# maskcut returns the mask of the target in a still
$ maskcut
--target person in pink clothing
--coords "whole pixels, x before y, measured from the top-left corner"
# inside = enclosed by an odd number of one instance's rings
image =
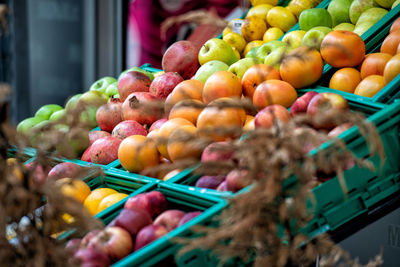
[[[230,13],[238,4],[238,0],[132,0],[129,5],[128,26],[127,67],[135,66],[139,66],[145,63],[149,63],[157,68],[161,68],[161,62],[162,56],[166,49],[175,41],[187,38],[192,25],[182,25],[171,27],[167,32],[165,41],[161,39],[160,32],[160,26],[164,20],[172,16],[180,15],[194,10],[203,9],[209,10],[214,8],[220,17],[224,17]]]

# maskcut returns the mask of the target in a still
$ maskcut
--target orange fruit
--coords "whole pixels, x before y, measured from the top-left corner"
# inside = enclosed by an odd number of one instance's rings
[[[397,49],[400,43],[400,30],[396,30],[389,34],[384,40],[381,46],[380,51],[380,52],[385,53],[387,53],[391,55],[395,55],[397,53]]]
[[[351,93],[354,93],[355,89],[357,86],[361,81],[361,76],[360,72],[356,69],[352,68],[342,68],[335,72],[330,79],[329,88],[338,90]]]
[[[330,65],[336,68],[351,67],[355,67],[361,63],[365,56],[365,44],[361,37],[357,34],[349,31],[340,30],[336,30],[327,34],[323,40],[320,47],[320,52],[323,59]]]
[[[84,205],[88,210],[90,214],[94,216],[97,212],[100,202],[107,196],[119,193],[115,190],[110,188],[100,188],[93,190],[87,197],[84,201]]]
[[[61,192],[65,195],[74,198],[78,201],[82,203],[84,203],[85,200],[88,195],[92,193],[89,187],[86,183],[81,180],[68,178],[63,178],[56,181],[56,182],[60,187]]]
[[[248,115],[247,114],[245,124],[242,131],[247,132],[255,130],[255,125],[254,120],[255,120],[254,116]]]
[[[194,126],[191,122],[185,119],[181,118],[173,118],[164,123],[157,133],[158,137],[161,138],[165,139],[169,138],[173,131],[182,126],[188,125],[193,126]],[[160,154],[169,160],[170,160],[170,158],[168,154],[167,145],[167,141],[161,141],[160,145],[159,143],[157,147],[157,148]]]
[[[320,53],[316,50],[309,47],[298,47],[291,51],[284,57],[280,66],[280,75],[282,80],[287,82],[295,88],[302,88],[310,85],[316,82],[321,77],[323,70],[323,62]]]
[[[259,110],[267,106],[274,104],[278,104],[288,108],[292,105],[297,98],[297,93],[293,86],[287,82],[279,80],[267,80],[260,84],[256,89],[253,96],[253,103]]]
[[[202,110],[201,106],[202,106],[203,103],[201,101],[192,99],[186,99],[179,102],[173,106],[169,114],[169,119],[178,118],[182,118],[187,120],[196,125],[197,121],[197,119]],[[200,107],[195,107],[194,105],[198,105]]]
[[[356,88],[354,94],[367,97],[372,97],[384,87],[385,85],[384,77],[380,75],[370,75],[361,81],[359,85]]]
[[[385,84],[387,84],[391,81],[399,74],[400,74],[400,54],[396,54],[398,55],[393,56],[387,63],[384,70],[383,77],[384,75]]]
[[[199,158],[201,154],[202,150],[196,144],[197,138],[197,127],[190,125],[186,125],[176,129],[170,136],[170,140],[168,140],[167,147],[169,157],[172,162],[175,162],[179,160],[190,158]],[[183,137],[191,137],[191,139],[186,141],[180,141],[176,139]]]
[[[168,96],[165,101],[165,111],[167,114],[171,111],[170,110],[174,105],[182,100],[187,99],[193,99],[197,100],[202,101],[202,93],[204,85],[201,81],[195,80],[186,80],[175,86],[175,87],[171,93]]]
[[[360,71],[362,80],[363,79],[370,75],[383,75],[384,69],[386,64],[392,57],[392,55],[385,53],[371,53],[366,56],[361,65],[361,71]]]
[[[155,166],[159,164],[159,156],[156,145],[155,141],[144,136],[140,135],[133,135],[124,139],[121,143],[118,150],[118,158],[121,164],[127,171],[132,172],[140,172],[149,167]]]
[[[224,97],[240,97],[242,94],[242,87],[240,79],[236,75],[229,71],[218,71],[210,76],[207,80],[204,86],[203,93],[203,102],[207,104],[216,99]]]
[[[390,29],[390,33],[391,33],[397,30],[400,30],[400,18],[397,18],[393,23]]]
[[[173,177],[182,171],[183,170],[178,169],[174,169],[176,170],[173,170],[169,172],[165,175],[162,178],[163,181],[165,181]]]
[[[281,79],[279,71],[278,71],[274,68],[266,64],[256,64],[249,68],[244,74],[242,78],[242,82],[243,94],[248,97],[252,99],[257,86],[263,82],[272,79],[279,80]]]
[[[100,202],[97,209],[97,213],[98,213],[110,207],[121,200],[127,197],[129,195],[122,193],[114,193],[103,198]]]

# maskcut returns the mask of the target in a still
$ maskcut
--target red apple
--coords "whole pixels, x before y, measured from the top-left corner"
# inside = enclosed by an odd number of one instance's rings
[[[290,109],[290,112],[292,115],[293,116],[297,115],[301,113],[306,113],[308,105],[311,100],[314,96],[318,94],[318,93],[314,91],[310,91],[295,100]]]
[[[97,140],[101,138],[110,136],[112,135],[108,132],[104,131],[90,131],[88,135],[89,135],[89,141],[90,145],[94,143]]]
[[[64,249],[73,254],[75,254],[79,249],[80,248],[82,239],[78,238],[76,238],[68,241]]]
[[[327,141],[328,139],[325,134],[320,134],[319,132],[312,128],[306,127],[299,127],[293,130],[293,132],[294,136],[298,136],[298,140],[301,141],[301,144],[303,148],[303,152],[306,153],[318,147],[323,143]],[[314,136],[313,137],[314,142],[303,141],[302,138],[303,140],[305,134],[310,135]]]
[[[216,189],[225,179],[225,177],[223,176],[202,176],[196,183],[195,185],[196,187],[212,189]]]
[[[217,188],[216,190],[219,191],[229,191],[227,187],[227,183],[225,179]]]
[[[286,108],[280,105],[275,104],[266,107],[257,113],[254,120],[255,126],[257,128],[269,128],[273,126],[274,124],[278,122],[283,123],[287,123],[291,118],[290,114]]]
[[[114,226],[118,226],[126,230],[133,236],[134,236],[144,227],[152,223],[152,220],[148,212],[142,209],[136,209],[130,208],[132,209],[123,209],[119,215],[107,226],[109,227]]]
[[[128,96],[124,102],[122,106],[122,116],[124,120],[132,120],[136,121],[141,124],[151,124],[157,120],[158,110],[155,106],[154,108],[148,106],[153,102],[157,100],[157,98],[151,94],[146,92],[139,92],[137,93],[133,93]]]
[[[91,231],[86,234],[81,241],[81,245],[79,245],[83,248],[87,247],[89,243],[95,236],[101,232],[101,230],[99,229],[95,229]]]
[[[167,118],[163,118],[161,119],[160,119],[154,122],[149,129],[149,133],[154,130],[157,129],[161,128],[161,127],[164,123],[168,121],[168,119]]]
[[[84,267],[107,267],[111,265],[111,262],[109,257],[104,253],[94,248],[84,248],[77,250],[73,257],[79,261],[79,266]]]
[[[77,178],[78,175],[83,171],[83,167],[80,166],[74,163],[68,162],[63,162],[65,163],[60,163],[56,165],[50,170],[48,174],[48,178],[55,179],[68,177],[71,178]]]
[[[202,212],[200,211],[193,211],[195,212],[190,212],[185,214],[181,219],[178,224],[178,227],[184,224],[194,218],[202,214]]]
[[[88,247],[94,248],[104,253],[109,256],[112,261],[116,261],[123,258],[131,253],[133,249],[133,242],[130,233],[122,228],[117,226],[108,227],[101,231],[89,241]]]
[[[234,148],[226,142],[214,142],[206,147],[203,152],[201,157],[201,161],[203,162],[214,161],[225,161],[229,160],[233,157],[234,153]]]
[[[168,232],[171,231],[177,227],[181,219],[185,214],[185,212],[178,210],[167,210],[162,213],[155,219],[154,224],[155,225],[160,225],[164,226],[167,230]]]
[[[247,173],[247,171],[245,170],[231,170],[226,177],[226,186],[228,191],[236,192],[242,189],[250,184],[250,183],[245,177]]]
[[[129,209],[142,209],[148,212],[152,218],[153,217],[156,216],[162,212],[167,209],[167,201],[165,197],[161,192],[157,191],[152,191],[152,192],[141,194],[139,194],[128,199],[126,203],[125,204],[124,208]]]
[[[164,99],[170,94],[177,84],[178,84],[184,80],[177,72],[168,72],[156,77],[153,81],[150,86],[149,92],[151,93],[155,96],[159,98]]]
[[[324,113],[335,110],[338,111],[343,110],[347,110],[349,107],[347,100],[342,96],[338,94],[326,92],[324,93],[320,93],[312,98],[307,108],[307,114],[311,116],[320,115],[318,116],[323,116],[323,112]],[[318,129],[330,129],[336,126],[333,122],[323,118],[318,121],[314,121],[313,126]]]
[[[130,71],[122,75],[118,82],[118,91],[120,98],[121,101],[124,102],[128,96],[132,93],[137,92],[149,92],[149,90],[151,83],[151,79],[146,75],[141,72],[135,71]]]
[[[91,162],[90,156],[90,152],[91,146],[89,146],[84,152],[81,157],[81,159],[82,161]]]
[[[196,72],[199,67],[198,56],[199,51],[194,44],[189,41],[178,41],[171,45],[164,54],[162,60],[162,69],[166,72],[176,72],[180,74],[185,80],[191,78]]]
[[[134,251],[136,251],[157,239],[168,233],[167,229],[164,226],[160,225],[148,225],[140,230],[136,237]]]
[[[133,120],[125,120],[116,125],[112,132],[112,136],[114,137],[122,140],[129,136],[134,135],[140,135],[147,136],[147,132],[145,128],[140,124],[137,122]]]
[[[33,161],[25,165],[33,174],[33,181],[40,184],[44,182],[48,176],[49,171],[50,173],[51,167],[49,166],[43,166],[43,165],[36,162],[37,161]]]
[[[115,126],[116,125],[120,122],[122,121],[122,102],[116,99],[110,99],[112,100],[108,103],[98,108],[96,114],[96,121],[101,130],[109,132],[111,132]]]
[[[330,138],[334,138],[338,136],[339,135],[352,127],[354,125],[351,123],[346,123],[339,125],[333,129],[328,133],[328,137]]]
[[[118,149],[121,142],[121,140],[117,138],[113,137],[105,137],[100,139],[99,139],[92,144],[91,147],[90,152],[90,156],[91,162],[105,165],[110,163],[118,159]]]

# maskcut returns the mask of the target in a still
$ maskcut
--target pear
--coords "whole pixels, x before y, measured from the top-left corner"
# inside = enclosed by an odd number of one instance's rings
[[[363,12],[371,8],[376,6],[376,3],[373,1],[375,0],[354,0],[350,6],[349,13],[351,22],[354,24],[356,24],[359,18]]]

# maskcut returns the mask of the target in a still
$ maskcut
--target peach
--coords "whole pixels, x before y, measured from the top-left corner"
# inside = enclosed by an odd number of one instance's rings
[[[278,120],[281,123],[287,123],[291,118],[290,114],[286,108],[280,105],[276,104],[268,106],[267,107],[258,112],[256,116],[255,117],[255,125],[256,129],[261,127],[262,128],[268,128],[272,127]]]
[[[288,83],[284,81],[278,80],[268,80],[263,82],[258,86],[254,92],[253,97],[253,104],[260,110],[270,105],[277,104],[281,105],[288,108],[292,105],[297,98],[297,93],[293,86]]]

